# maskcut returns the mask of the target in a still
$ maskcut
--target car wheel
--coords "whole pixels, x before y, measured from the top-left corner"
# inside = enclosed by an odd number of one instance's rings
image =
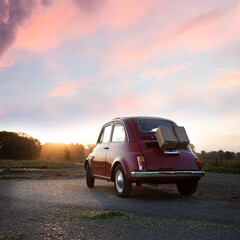
[[[130,196],[132,188],[132,182],[126,179],[124,171],[121,165],[118,165],[115,170],[114,173],[114,182],[115,190],[116,192],[119,197],[125,197],[125,198]]]
[[[86,169],[86,183],[89,188],[92,188],[94,186],[94,182],[95,180],[91,175],[90,168],[89,164],[87,164]]]
[[[178,191],[181,195],[188,196],[192,195],[196,190],[198,185],[198,180],[190,180],[192,181],[188,180],[189,181],[185,180],[187,181],[182,181],[178,183],[177,182],[177,187]]]

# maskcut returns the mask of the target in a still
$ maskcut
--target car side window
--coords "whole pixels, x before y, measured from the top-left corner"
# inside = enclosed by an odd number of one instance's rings
[[[126,137],[124,126],[122,124],[118,124],[118,123],[114,125],[112,140],[112,142],[121,142],[125,141],[125,135]]]
[[[101,137],[99,143],[104,143],[109,142],[111,133],[112,125],[109,125],[107,126],[103,129]]]

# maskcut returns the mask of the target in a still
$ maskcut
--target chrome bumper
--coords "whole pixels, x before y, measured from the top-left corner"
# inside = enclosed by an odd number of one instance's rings
[[[204,171],[147,171],[145,172],[131,172],[131,176],[134,177],[138,178],[139,177],[173,177],[171,178],[178,177],[202,177],[206,174],[205,173]]]

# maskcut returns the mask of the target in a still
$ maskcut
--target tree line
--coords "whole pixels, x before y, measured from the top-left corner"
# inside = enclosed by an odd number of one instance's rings
[[[39,140],[30,136],[25,133],[20,132],[16,132],[0,131],[0,159],[26,160],[34,160],[36,159],[48,161],[57,161],[80,162],[84,162],[86,158],[92,150],[94,146],[93,144],[89,144],[86,148],[83,144],[74,144],[50,143],[46,143],[42,145]]]
[[[209,151],[211,152],[201,151],[200,153],[196,153],[199,158],[203,161],[215,160],[217,162],[222,163],[223,160],[232,161],[230,160],[235,160],[240,161],[240,152],[234,153],[236,152],[225,151],[225,152],[222,150],[218,150],[220,151]]]
[[[0,134],[0,159],[11,159],[18,160],[16,159],[23,160],[33,160],[39,158],[41,152],[42,146],[39,140],[30,136],[25,133],[24,133],[1,131]]]
[[[39,140],[30,136],[25,133],[1,131],[0,134],[0,159],[7,159],[22,160],[20,159],[28,160],[32,160],[37,159],[47,161],[56,161],[79,162],[84,162],[86,158],[95,146],[96,145],[90,144],[86,147],[84,145],[76,143],[76,144],[49,143],[41,144]],[[225,160],[240,160],[240,152],[234,153],[236,152],[224,151],[223,150],[206,152],[207,151],[196,152],[193,144],[189,144],[192,150],[202,161],[216,160],[214,161],[221,163]]]
[[[195,147],[194,145],[190,143],[189,146],[194,153],[199,157],[201,161],[211,161],[213,160],[217,162],[215,163],[218,163],[223,164],[221,163],[225,160],[235,160],[240,161],[240,152],[234,153],[236,152],[225,151],[221,150],[217,151],[213,151],[207,152],[203,150],[199,153],[200,152],[196,152]]]

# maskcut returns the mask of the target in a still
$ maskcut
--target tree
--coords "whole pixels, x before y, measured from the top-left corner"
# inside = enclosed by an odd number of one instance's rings
[[[70,161],[70,155],[71,151],[68,147],[68,146],[65,145],[64,148],[64,160],[66,161]]]
[[[87,157],[93,150],[93,148],[97,145],[93,144],[88,144],[87,147],[86,151]]]
[[[210,151],[212,152],[208,152],[207,155],[207,159],[210,160],[216,159],[218,156],[218,152],[214,151]]]
[[[86,158],[86,150],[84,146],[85,145],[79,144],[73,144],[73,143],[68,145],[70,150],[71,150],[71,161],[76,162],[84,162]]]
[[[232,152],[227,151],[224,153],[224,158],[225,156],[226,160],[232,160],[233,158],[233,157],[231,153]]]
[[[231,152],[232,158],[232,160],[235,160],[236,158],[236,153],[235,152]]]
[[[200,157],[202,160],[206,160],[207,155],[206,151],[203,151],[202,149],[200,156]]]
[[[219,150],[218,153],[219,154],[220,164],[223,165],[223,161],[224,151],[223,150]]]
[[[25,133],[21,133],[13,132],[2,131],[1,133],[0,131],[0,159],[16,159],[14,160],[21,159],[30,160],[37,159],[40,155],[42,146],[39,140],[33,138]]]

